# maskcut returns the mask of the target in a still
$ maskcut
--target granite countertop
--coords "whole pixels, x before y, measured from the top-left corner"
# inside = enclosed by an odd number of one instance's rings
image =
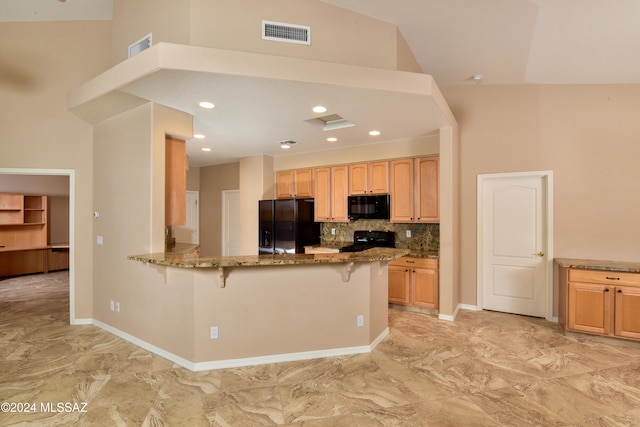
[[[236,256],[221,256],[217,257],[192,254],[159,253],[127,256],[129,260],[139,261],[152,264],[185,268],[218,268],[252,266],[298,265],[361,262],[384,261],[390,261],[409,254],[410,249],[382,248],[373,248],[365,251],[346,253],[300,254],[260,255]]]
[[[409,256],[419,258],[431,258],[438,259],[439,255],[438,251],[420,250],[414,249],[402,248],[402,249],[410,252],[405,256]],[[316,248],[339,249],[345,246],[353,244],[353,242],[344,241],[346,242],[327,243],[311,245],[305,247]],[[400,247],[395,249],[401,249]]]
[[[608,261],[597,260],[579,259],[559,258],[555,258],[555,262],[561,267],[590,270],[598,270],[633,273],[640,273],[640,262],[630,262]]]

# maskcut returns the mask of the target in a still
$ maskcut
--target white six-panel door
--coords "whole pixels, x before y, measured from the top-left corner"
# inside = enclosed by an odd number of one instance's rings
[[[549,250],[550,246],[549,220],[550,204],[550,172],[537,173],[486,175],[479,177],[478,220],[479,235],[478,254],[479,306],[484,309],[541,317],[550,317],[552,285],[549,272],[551,267]]]

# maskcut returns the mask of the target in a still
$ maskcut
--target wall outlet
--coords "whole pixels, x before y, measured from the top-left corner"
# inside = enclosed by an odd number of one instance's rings
[[[212,326],[210,329],[210,339],[218,339],[218,327],[216,326]]]
[[[115,310],[116,312],[120,312],[120,303],[116,301],[115,304]]]
[[[407,238],[411,238],[411,230],[406,230],[406,236]]]
[[[103,236],[99,235],[98,235],[96,239],[97,245],[103,245]]]
[[[112,312],[115,311],[115,302],[114,300],[110,300],[110,309]]]
[[[331,229],[331,234],[334,235],[336,234],[336,229],[334,228]]]
[[[358,315],[357,318],[357,326],[360,327],[364,326],[364,316],[362,315]]]

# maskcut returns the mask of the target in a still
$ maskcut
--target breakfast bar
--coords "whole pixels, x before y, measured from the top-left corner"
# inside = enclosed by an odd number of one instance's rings
[[[182,332],[192,334],[188,351],[182,354],[172,354],[170,349],[160,347],[168,358],[193,371],[369,352],[388,334],[388,263],[409,253],[409,249],[375,248],[356,253],[259,255],[220,257],[201,256],[197,254],[160,253],[128,256],[129,260],[142,262],[142,268],[160,273],[159,291],[168,286],[180,301],[192,330]],[[159,322],[167,321],[162,316],[169,313],[159,314]]]

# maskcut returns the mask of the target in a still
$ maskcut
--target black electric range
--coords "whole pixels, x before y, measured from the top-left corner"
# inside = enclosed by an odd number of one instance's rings
[[[395,232],[389,231],[358,230],[354,232],[354,244],[340,248],[340,252],[357,252],[376,247],[395,247]]]

